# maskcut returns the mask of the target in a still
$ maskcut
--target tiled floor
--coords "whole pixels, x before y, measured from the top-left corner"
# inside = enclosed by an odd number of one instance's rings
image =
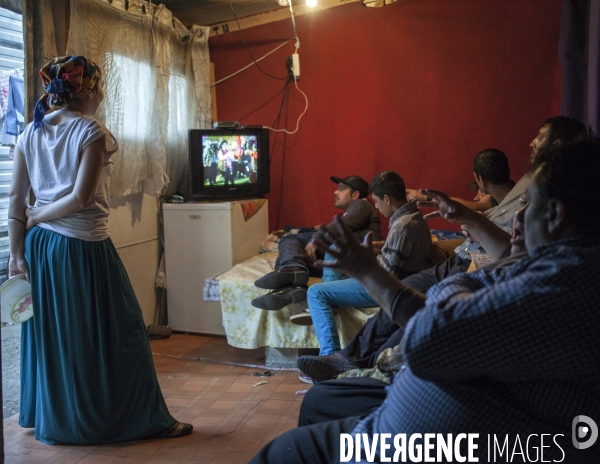
[[[171,412],[178,420],[194,424],[193,435],[178,439],[131,442],[97,446],[55,446],[45,445],[35,439],[32,430],[19,428],[16,415],[4,420],[4,430],[6,463],[112,463],[116,464],[143,463],[186,463],[201,462],[230,464],[245,463],[265,444],[285,431],[296,426],[299,409],[303,396],[294,393],[310,386],[299,382],[297,371],[283,371],[271,370],[272,376],[264,378],[253,377],[255,371],[264,372],[264,368],[258,366],[264,364],[264,349],[244,350],[230,347],[222,337],[175,334],[171,338],[151,342],[157,374],[167,403]],[[258,367],[241,367],[231,363],[253,365]],[[267,380],[267,384],[254,387],[260,380]]]

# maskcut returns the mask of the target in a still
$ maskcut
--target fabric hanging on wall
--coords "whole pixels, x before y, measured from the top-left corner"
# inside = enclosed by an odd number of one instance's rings
[[[11,76],[23,77],[21,69],[15,69],[10,71],[0,71],[0,145],[16,145],[16,137],[12,135],[7,134],[6,130],[5,117],[8,108],[9,86],[9,80]]]
[[[5,121],[7,134],[18,136],[24,129],[24,81],[23,77],[9,76],[9,89],[8,102]]]
[[[67,51],[71,55],[85,55],[99,64],[103,71],[105,98],[97,116],[112,132],[119,142],[120,149],[113,157],[114,167],[111,183],[111,199],[142,192],[155,196],[174,193],[185,184],[187,177],[187,131],[192,128],[211,127],[210,77],[208,41],[209,27],[192,26],[189,30],[162,5],[156,6],[144,0],[74,0],[72,4],[71,21]]]
[[[561,114],[574,117],[584,122],[590,131],[590,135],[596,137],[600,136],[600,101],[600,2],[592,0],[563,0],[562,20],[559,47],[559,55],[562,74],[562,91]]]

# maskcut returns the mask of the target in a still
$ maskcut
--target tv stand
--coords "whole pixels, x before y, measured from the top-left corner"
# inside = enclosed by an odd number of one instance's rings
[[[268,234],[268,201],[264,199],[249,199],[232,201],[172,203],[163,205],[163,213],[165,244],[165,258],[167,281],[167,298],[169,326],[174,330],[189,332],[224,335],[220,302],[203,302],[203,289],[205,279],[228,270],[236,264],[260,253],[260,245]]]

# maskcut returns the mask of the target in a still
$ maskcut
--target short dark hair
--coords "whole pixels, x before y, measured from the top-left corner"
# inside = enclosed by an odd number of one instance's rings
[[[506,184],[510,182],[510,169],[507,157],[503,152],[497,149],[490,148],[482,151],[476,155],[473,164],[473,171],[476,175],[484,178],[494,185]]]
[[[369,193],[373,194],[383,199],[384,195],[390,196],[398,200],[406,200],[406,187],[404,181],[399,173],[390,170],[386,170],[377,174],[371,181],[369,189]]]
[[[600,142],[589,138],[572,143],[550,146],[541,150],[538,157],[536,157],[534,166],[536,170],[535,182],[539,193],[545,200],[556,199],[564,204],[569,223],[574,229],[580,232],[587,232],[596,231],[600,223],[600,208],[593,206],[593,202],[600,198],[600,182],[598,182],[598,172],[600,172]]]
[[[559,140],[563,143],[569,143],[584,139],[588,137],[588,132],[586,126],[580,121],[575,118],[567,116],[557,116],[546,119],[542,125],[542,127],[549,126],[550,143]]]

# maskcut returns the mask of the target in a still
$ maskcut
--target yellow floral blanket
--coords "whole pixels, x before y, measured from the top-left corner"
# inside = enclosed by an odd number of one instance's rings
[[[253,284],[256,279],[272,271],[278,254],[274,251],[255,256],[237,265],[220,276],[219,285],[223,324],[229,344],[234,347],[250,349],[266,346],[280,348],[319,348],[313,326],[298,326],[291,323],[288,317],[302,311],[306,306],[306,302],[290,305],[279,311],[268,311],[255,308],[250,304],[253,299],[267,292],[267,290],[256,288]],[[367,319],[369,315],[374,314],[379,308],[365,308],[359,309],[340,306],[337,311],[336,320],[342,346],[345,346]],[[310,278],[309,285],[318,283],[321,279]]]

